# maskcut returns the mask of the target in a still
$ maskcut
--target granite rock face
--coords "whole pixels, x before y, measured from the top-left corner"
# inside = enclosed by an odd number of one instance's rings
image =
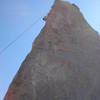
[[[91,26],[87,23],[79,9],[75,4],[71,4],[67,2],[56,0],[50,12],[46,18],[46,24],[42,30],[41,30],[40,34],[36,39],[34,43],[33,42],[32,50],[28,55],[25,60],[22,64],[19,70],[11,84],[5,97],[4,100],[100,100],[100,38],[97,32],[91,28]]]

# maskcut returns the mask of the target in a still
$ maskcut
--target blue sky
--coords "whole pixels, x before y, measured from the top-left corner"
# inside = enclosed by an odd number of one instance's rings
[[[10,42],[14,39],[39,17],[42,16],[46,15],[50,8],[53,3],[53,0],[0,0],[0,51]],[[30,51],[32,46],[32,43],[35,38],[43,27],[45,23],[42,19],[40,19],[37,24],[28,31],[15,43],[3,53],[0,56],[0,100],[3,100],[3,98],[8,88],[8,87],[12,80],[14,76],[18,70],[22,62]],[[83,14],[90,25],[96,30],[100,33],[100,0],[68,0],[73,3],[75,3],[79,6]]]

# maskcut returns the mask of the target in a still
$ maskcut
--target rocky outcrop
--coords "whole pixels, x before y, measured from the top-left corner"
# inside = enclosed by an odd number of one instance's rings
[[[100,38],[97,32],[93,30],[89,24],[87,23],[79,9],[75,4],[71,4],[67,2],[56,0],[50,12],[46,18],[46,20],[45,18],[46,24],[33,44],[31,52],[28,55],[25,60],[22,64],[18,72],[12,82],[4,99],[5,100],[100,100],[100,77],[99,79],[100,73]]]

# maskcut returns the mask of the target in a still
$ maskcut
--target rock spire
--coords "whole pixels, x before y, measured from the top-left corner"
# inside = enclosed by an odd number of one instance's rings
[[[100,37],[96,31],[91,28],[91,27],[84,18],[78,7],[74,4],[60,0],[56,0],[50,12],[46,18],[46,23],[44,27],[41,31],[39,35],[36,39],[32,46],[32,49],[22,64],[18,72],[12,82],[4,99],[5,100],[100,100],[100,46]]]

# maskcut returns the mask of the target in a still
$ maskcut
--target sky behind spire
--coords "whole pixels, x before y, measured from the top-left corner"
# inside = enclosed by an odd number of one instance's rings
[[[17,1],[11,0],[1,0],[0,3],[0,51],[10,42],[18,36],[24,30],[38,18],[41,16],[42,17],[46,15],[50,9],[54,1],[52,0],[24,0],[26,1],[20,0],[15,0]],[[14,76],[18,70],[22,62],[30,51],[32,46],[32,43],[35,38],[43,27],[45,23],[41,18],[38,23],[22,37],[14,44],[9,48],[2,54],[0,56],[0,95],[0,100],[3,100],[3,98],[6,92],[8,87],[12,80]],[[96,30],[100,33],[100,0],[68,0],[72,3],[74,3],[79,6],[80,9],[83,14],[90,25]]]

